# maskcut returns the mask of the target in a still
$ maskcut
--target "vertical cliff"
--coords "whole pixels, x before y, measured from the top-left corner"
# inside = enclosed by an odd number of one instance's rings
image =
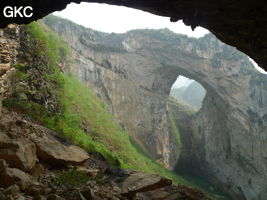
[[[79,79],[90,87],[109,104],[114,115],[121,123],[131,136],[146,148],[152,156],[165,166],[170,168],[175,163],[170,163],[170,155],[176,152],[171,150],[173,145],[167,123],[167,99],[172,85],[178,75],[183,75],[200,82],[207,92],[202,108],[187,126],[187,131],[182,137],[184,143],[181,161],[178,168],[185,168],[199,170],[199,173],[207,174],[215,181],[223,184],[228,192],[231,191],[238,199],[263,200],[267,197],[266,184],[266,160],[267,104],[266,75],[259,74],[254,68],[246,56],[235,49],[220,42],[214,36],[210,35],[197,39],[175,34],[167,30],[141,30],[131,31],[124,34],[110,34],[102,33],[76,25],[66,20],[49,17],[43,21],[65,39],[71,47],[74,61],[70,69]]]
[[[184,150],[177,167],[178,171],[185,171],[192,173],[192,171],[198,174],[202,172],[211,179],[216,182],[221,184],[225,191],[229,190],[236,199],[266,199],[266,134],[267,133],[266,120],[267,92],[266,87],[267,79],[266,75],[256,73],[245,80],[240,77],[235,77],[234,81],[228,80],[229,85],[224,86],[232,91],[228,97],[224,90],[221,97],[213,93],[209,93],[205,99],[202,108],[191,121],[190,126],[187,126],[182,133],[182,140],[187,146],[184,145]],[[221,86],[226,83],[220,82]],[[238,193],[238,196],[233,195]]]

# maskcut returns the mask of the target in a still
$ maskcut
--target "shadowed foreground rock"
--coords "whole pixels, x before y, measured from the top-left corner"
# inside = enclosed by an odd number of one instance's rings
[[[181,185],[178,187],[171,186],[151,191],[138,195],[143,198],[141,199],[144,200],[151,200],[149,199],[158,200],[184,200],[188,198],[189,198],[197,200],[211,200],[210,198],[206,197],[206,195],[201,192],[195,190],[191,188],[186,186]]]
[[[81,164],[85,162],[89,157],[87,153],[82,149],[76,146],[72,145],[64,145],[59,142],[50,136],[45,136],[41,137],[32,139],[35,144],[37,148],[37,153],[39,158],[51,164],[56,166],[59,165],[64,165],[73,164],[73,165],[77,164]]]
[[[124,174],[125,175],[118,178],[115,177],[112,181],[118,186],[121,190],[122,195],[127,197],[127,198],[132,199],[137,195],[135,194],[140,193],[158,189],[161,188],[171,185],[172,183],[171,181],[162,177],[155,175],[150,175],[145,173],[132,171],[128,171]]]
[[[32,169],[35,165],[37,160],[36,149],[35,145],[28,139],[12,139],[1,133],[0,136],[0,159],[4,159],[8,162],[11,167],[15,167],[24,170],[28,171]],[[3,122],[0,123],[3,124]]]
[[[5,160],[1,159],[0,160],[0,178],[1,182],[0,183],[0,187],[2,187],[6,188],[13,185],[18,184],[21,190],[23,190],[30,186],[34,181],[34,179],[28,174],[23,171],[20,170],[15,168],[9,168]]]
[[[164,196],[166,200],[172,200],[168,196],[175,194],[175,196],[182,200],[211,200],[200,192],[190,188],[186,189],[186,194],[182,188],[186,186],[171,186],[171,181],[157,175],[153,175],[129,170],[123,170],[114,168],[108,165],[105,161],[97,160],[91,157],[84,151],[78,147],[68,144],[61,138],[51,135],[52,131],[37,124],[23,117],[16,113],[7,111],[5,108],[3,112],[5,120],[0,119],[6,123],[0,123],[0,138],[6,138],[7,141],[12,139],[13,143],[24,140],[26,141],[35,138],[42,138],[44,143],[40,140],[31,144],[38,146],[42,144],[43,151],[45,151],[48,156],[41,156],[37,150],[38,161],[32,165],[33,169],[29,171],[18,169],[10,166],[15,166],[12,159],[14,152],[18,154],[22,153],[23,149],[18,148],[15,152],[12,145],[5,145],[5,151],[10,150],[11,154],[6,154],[4,158],[0,160],[0,199],[21,199],[34,200],[38,199],[45,200],[83,200],[87,199],[94,200],[129,200],[133,199],[138,200],[158,200],[158,197]],[[23,162],[25,158],[18,156],[17,159]],[[109,173],[112,168],[114,173]],[[63,156],[63,150],[67,152]],[[33,147],[31,151],[36,151]],[[161,187],[166,189],[159,190]],[[80,162],[86,160],[86,163]],[[9,125],[8,129],[5,124]],[[48,146],[44,147],[45,143]],[[65,157],[72,156],[72,158]],[[76,165],[76,167],[70,165]]]
[[[0,131],[2,131],[0,137],[0,158],[5,159],[11,167],[16,167],[28,171],[34,167],[36,163],[37,158],[46,162],[52,165],[58,166],[56,165],[65,166],[71,164],[81,164],[86,161],[89,157],[87,153],[82,149],[76,146],[64,143],[59,142],[52,134],[57,135],[51,131],[41,126],[19,118],[19,116],[16,116],[16,120],[6,113],[8,112],[5,111],[0,123]]]

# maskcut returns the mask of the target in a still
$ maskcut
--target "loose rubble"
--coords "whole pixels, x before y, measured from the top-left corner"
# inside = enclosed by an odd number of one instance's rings
[[[173,186],[171,180],[155,175],[129,170],[118,169],[108,165],[105,159],[95,153],[90,154],[78,147],[68,143],[58,136],[52,131],[20,115],[20,114],[3,109],[3,114],[0,120],[0,200],[11,200],[15,199],[24,200],[146,200],[150,199],[157,200],[163,199],[170,200],[196,199],[209,200],[203,193],[194,190],[185,186]]]

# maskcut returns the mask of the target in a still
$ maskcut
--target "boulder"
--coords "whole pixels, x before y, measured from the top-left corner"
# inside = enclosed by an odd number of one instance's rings
[[[143,200],[152,200],[150,199],[157,200],[167,199],[170,200],[184,200],[184,197],[179,193],[175,191],[168,190],[167,188],[163,188],[148,192],[139,195],[137,196]]]
[[[0,77],[6,73],[6,71],[10,69],[10,64],[8,63],[0,63]],[[3,51],[0,53],[5,53]]]
[[[12,195],[9,195],[5,196],[4,200],[15,200],[15,199]]]
[[[82,193],[81,193],[78,191],[74,191],[71,196],[70,196],[67,198],[65,199],[70,200],[88,200],[92,199],[93,200],[92,198],[85,198]]]
[[[4,194],[6,195],[19,196],[20,194],[20,188],[16,185],[12,185],[10,186],[4,190]]]
[[[115,184],[121,189],[121,194],[126,197],[130,199],[134,198],[134,197],[137,193],[150,191],[168,186],[172,184],[172,181],[168,179],[155,175],[147,174],[142,172],[128,171],[129,173],[124,177],[119,177],[114,179]]]
[[[21,195],[17,198],[15,199],[17,200],[28,200],[22,195]]]
[[[48,193],[49,191],[49,189],[44,185],[36,182],[32,184],[27,188],[27,191],[26,189],[25,194],[32,196],[44,195]]]
[[[63,200],[65,199],[55,194],[51,194],[47,196],[47,200]]]
[[[30,170],[35,166],[37,158],[35,145],[30,140],[26,138],[14,139],[9,138],[8,136],[0,132],[0,159],[4,159],[8,164],[11,167],[17,168],[25,171],[29,171]]]
[[[37,196],[36,196],[32,199],[35,200],[47,200],[47,197],[43,195],[39,195]]]
[[[190,200],[212,200],[212,199],[208,197],[203,193],[202,192],[184,185],[180,185],[176,186],[172,185],[173,186],[169,186],[151,191],[142,193],[140,193],[137,195],[138,199],[147,200],[152,200],[150,199],[156,200],[160,200],[164,199],[171,200],[185,200],[183,199]]]
[[[81,164],[85,162],[89,157],[88,153],[84,150],[76,146],[72,145],[65,144],[58,141],[53,137],[49,135],[44,135],[46,136],[33,138],[32,140],[36,145],[38,158],[52,165],[52,166],[73,165]]]
[[[0,174],[4,173],[5,171],[8,166],[5,160],[1,159],[0,160]]]
[[[165,199],[172,200],[182,200],[187,199],[189,200],[196,199],[192,197],[194,196],[186,196],[182,194],[178,191],[176,186],[168,186],[168,187],[157,189],[156,190],[143,193],[138,194],[138,197],[143,200],[152,200],[150,199],[157,200]]]
[[[13,124],[13,120],[11,116],[7,114],[8,112],[8,110],[3,108],[2,106],[2,117],[0,119],[0,132],[2,131],[3,133],[8,134],[9,131]]]
[[[6,188],[13,185],[18,185],[21,190],[25,190],[30,184],[36,181],[31,177],[31,176],[20,170],[15,168],[9,168],[6,163],[5,160],[1,159],[0,162],[0,187]]]
[[[90,169],[83,167],[78,167],[77,170],[78,171],[85,174],[86,175],[92,177],[93,179],[97,177],[99,175],[100,171],[99,169]]]
[[[28,173],[37,180],[39,180],[42,176],[44,174],[48,173],[47,169],[48,170],[44,165],[43,165],[39,163],[37,163],[33,169]]]
[[[95,196],[94,191],[90,188],[86,188],[88,189],[84,190],[81,192],[84,197],[88,200],[95,199]]]

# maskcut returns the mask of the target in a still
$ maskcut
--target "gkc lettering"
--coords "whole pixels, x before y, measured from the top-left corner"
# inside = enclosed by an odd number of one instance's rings
[[[14,7],[10,6],[6,6],[3,11],[4,16],[7,18],[19,17],[23,18],[24,17],[29,18],[33,16],[33,8],[30,6],[19,6],[21,7],[13,6]]]

